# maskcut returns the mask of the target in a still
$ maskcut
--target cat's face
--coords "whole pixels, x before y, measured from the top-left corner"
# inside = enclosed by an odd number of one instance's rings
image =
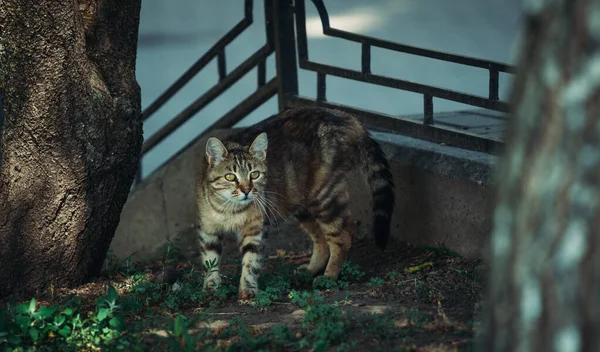
[[[206,148],[206,156],[208,161],[207,180],[209,188],[223,203],[226,210],[229,203],[232,208],[236,205],[245,205],[260,198],[266,185],[267,167],[266,163],[267,135],[263,132],[254,141],[251,146],[230,146],[229,150],[217,138],[213,137],[208,140]]]

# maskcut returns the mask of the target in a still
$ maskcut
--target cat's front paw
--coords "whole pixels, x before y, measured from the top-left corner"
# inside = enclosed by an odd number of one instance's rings
[[[238,295],[238,300],[240,304],[248,304],[252,303],[259,289],[255,288],[251,288],[245,287],[247,288],[240,288]]]
[[[205,290],[214,290],[221,285],[221,278],[220,274],[216,273],[214,273],[207,276],[204,281],[204,285],[203,286]]]

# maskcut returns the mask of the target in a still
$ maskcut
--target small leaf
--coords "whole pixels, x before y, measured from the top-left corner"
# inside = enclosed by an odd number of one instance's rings
[[[66,318],[65,317],[64,315],[58,315],[54,317],[54,325],[59,326],[60,326],[64,323]]]
[[[28,313],[29,311],[29,304],[27,303],[23,303],[17,307],[17,312],[22,313]]]
[[[54,320],[54,324],[59,327],[60,326],[63,324],[66,319],[65,316],[61,315],[57,315],[59,316],[55,316]]]
[[[174,323],[174,327],[173,332],[175,336],[181,336],[186,329],[185,330],[186,326],[185,320],[182,315],[178,315]]]
[[[29,333],[31,337],[34,342],[37,342],[39,338],[39,332],[35,327],[31,327],[29,330]]]
[[[69,327],[67,326],[65,326],[60,330],[58,332],[61,336],[65,337],[69,336],[71,331]]]
[[[115,288],[111,285],[109,285],[107,293],[107,300],[113,303],[115,302],[118,296],[118,294]]]
[[[18,346],[21,345],[22,341],[21,336],[14,334],[8,336],[7,340],[9,343],[10,344]]]
[[[73,314],[74,312],[75,311],[71,308],[66,308],[62,313],[67,316],[69,316]]]
[[[25,333],[30,324],[31,320],[29,316],[17,316],[13,318],[15,319],[14,320],[21,329],[23,333]]]
[[[38,315],[43,319],[50,317],[50,316],[56,312],[57,308],[55,307],[48,307],[42,306],[38,311]]]
[[[29,304],[28,311],[30,313],[34,313],[36,308],[36,303],[35,298],[32,298]]]
[[[105,319],[109,316],[110,312],[110,310],[106,308],[101,308],[98,312],[96,317],[99,322],[103,321]]]
[[[122,315],[118,315],[114,317],[109,321],[109,325],[112,327],[120,330],[124,328],[125,324],[124,319]]]

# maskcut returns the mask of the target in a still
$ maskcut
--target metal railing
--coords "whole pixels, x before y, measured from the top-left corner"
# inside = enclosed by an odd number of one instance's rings
[[[330,26],[328,12],[322,0],[312,0],[320,18],[324,35],[361,43],[361,71],[342,68],[309,60],[306,20],[305,0],[264,0],[266,43],[247,59],[227,74],[225,47],[253,23],[253,0],[244,0],[244,18],[229,31],[155,101],[143,111],[143,120],[147,119],[161,107],[212,60],[216,58],[219,77],[219,82],[192,103],[143,143],[142,157],[251,70],[257,67],[258,75],[258,89],[202,132],[201,136],[215,129],[231,127],[273,96],[278,95],[279,110],[310,105],[340,109],[353,114],[370,129],[397,133],[463,148],[497,154],[504,143],[498,139],[476,135],[469,132],[435,124],[433,98],[442,99],[500,112],[508,112],[508,104],[499,99],[499,72],[515,74],[515,67],[497,62],[436,51],[397,43],[337,29]],[[486,97],[371,73],[371,51],[373,47],[429,58],[489,71],[489,89]],[[326,98],[326,75],[412,92],[423,95],[423,121],[389,115],[345,105],[328,102]],[[313,99],[298,95],[298,68],[315,72],[317,76],[317,98]],[[276,76],[266,82],[266,58],[275,52]],[[141,163],[136,182],[141,181]]]

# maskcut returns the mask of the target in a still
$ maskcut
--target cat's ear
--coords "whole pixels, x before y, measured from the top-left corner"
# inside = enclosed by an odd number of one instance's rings
[[[268,141],[267,134],[264,132],[257,136],[251,145],[249,149],[249,152],[255,157],[260,160],[264,161],[266,158],[266,153],[268,145]]]
[[[210,137],[207,142],[206,147],[206,155],[209,165],[214,166],[220,163],[226,156],[228,152],[226,148],[223,144],[218,138],[214,137]]]

